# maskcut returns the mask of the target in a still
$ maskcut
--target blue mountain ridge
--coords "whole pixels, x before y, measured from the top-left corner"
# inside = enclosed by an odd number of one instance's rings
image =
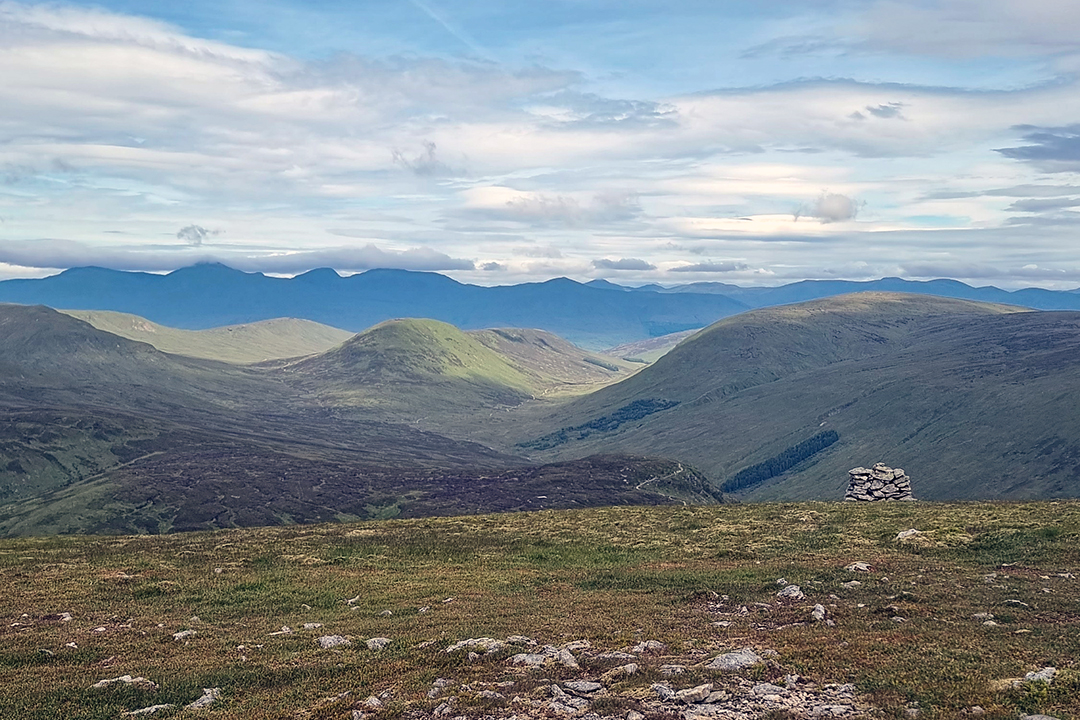
[[[0,303],[41,304],[63,309],[110,310],[135,314],[177,328],[198,329],[283,317],[304,318],[357,332],[385,320],[400,317],[424,317],[445,321],[467,330],[494,327],[530,327],[551,331],[587,348],[597,349],[704,326],[747,309],[799,302],[859,291],[895,291],[1017,305],[1044,310],[1080,310],[1080,292],[1030,288],[1011,292],[994,287],[973,287],[954,280],[913,281],[895,278],[866,281],[807,280],[777,287],[741,287],[724,283],[692,283],[669,288],[653,285],[633,289],[600,279],[583,284],[566,278],[513,285],[486,287],[461,283],[439,273],[377,269],[346,277],[329,268],[316,269],[289,279],[239,271],[220,264],[198,264],[163,275],[88,267],[73,268],[47,278],[0,281]]]

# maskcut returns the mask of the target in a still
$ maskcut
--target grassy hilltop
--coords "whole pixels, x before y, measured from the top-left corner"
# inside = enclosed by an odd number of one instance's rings
[[[653,683],[664,681],[677,690],[708,682],[737,694],[750,683],[777,682],[797,673],[801,688],[853,682],[856,703],[869,717],[900,718],[917,705],[924,720],[961,717],[976,704],[990,720],[1013,720],[1021,712],[1080,718],[1080,612],[1080,505],[1073,501],[1018,504],[809,504],[660,508],[620,508],[223,531],[166,536],[0,539],[0,578],[6,593],[0,616],[0,704],[5,718],[105,718],[154,704],[188,704],[209,687],[221,688],[223,698],[200,718],[345,718],[369,696],[382,695],[386,707],[372,718],[427,717],[452,695],[458,716],[522,716],[531,701],[549,702],[551,683],[604,677],[605,692],[590,705],[601,717],[621,717],[638,708],[655,719]],[[542,645],[588,640],[592,647],[573,651],[581,666],[528,670],[510,664],[511,646],[470,660],[465,649],[448,654],[442,650],[460,639],[525,635]],[[745,647],[776,656],[739,673],[704,668],[715,654]],[[646,639],[665,643],[665,649],[635,653],[636,675],[603,675],[626,660],[603,660],[601,653],[626,650]],[[141,676],[161,686],[91,689],[91,684],[123,675]],[[1051,686],[1006,682],[1047,665],[1059,669]],[[779,577],[803,588],[805,600],[778,601]],[[323,651],[316,638],[343,635],[351,644]],[[834,625],[810,620],[811,609],[820,602]],[[910,527],[923,532],[905,544],[893,538]],[[686,672],[667,678],[659,667],[679,663]],[[371,637],[390,638],[385,650],[367,649]],[[437,677],[448,681],[435,699],[427,695]],[[845,571],[856,560],[871,564],[872,572]],[[191,716],[173,708],[154,717]],[[797,716],[774,713],[753,716],[775,720]],[[172,635],[186,629],[196,633],[178,641]]]

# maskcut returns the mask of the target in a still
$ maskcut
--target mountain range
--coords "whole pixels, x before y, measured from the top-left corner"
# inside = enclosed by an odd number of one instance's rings
[[[47,305],[54,308],[132,313],[155,323],[180,329],[204,329],[281,318],[305,319],[356,333],[384,321],[404,317],[436,319],[466,330],[500,327],[535,328],[551,332],[592,351],[702,327],[748,309],[793,303],[854,292],[877,291],[914,293],[1015,305],[1046,310],[1080,310],[1080,293],[1037,289],[1007,291],[992,287],[972,287],[950,279],[920,282],[891,278],[865,282],[835,281],[805,281],[777,287],[743,287],[722,283],[692,283],[669,288],[654,285],[631,289],[601,279],[582,284],[563,277],[540,283],[485,287],[460,283],[440,274],[397,270],[373,270],[343,278],[331,269],[314,270],[290,279],[242,272],[214,263],[183,268],[166,275],[116,271],[91,267],[71,269],[47,278],[0,281],[0,302]]]
[[[585,350],[546,330],[505,327],[465,330],[440,320],[406,317],[382,321],[357,333],[289,318],[200,330],[180,329],[114,311],[56,311],[44,306],[0,305],[0,533],[153,532],[247,525],[612,504],[842,498],[849,468],[881,461],[907,469],[917,497],[928,500],[1075,497],[1080,485],[1080,311],[1048,311],[912,293],[863,292],[750,310],[721,318],[700,332],[683,332],[675,346],[649,365]],[[604,298],[679,298],[679,293],[576,287]],[[222,273],[227,288],[236,273],[211,266],[197,272]],[[428,275],[405,273],[404,280],[428,283]],[[173,294],[173,305],[187,304],[189,295]],[[243,275],[255,284],[278,279]]]

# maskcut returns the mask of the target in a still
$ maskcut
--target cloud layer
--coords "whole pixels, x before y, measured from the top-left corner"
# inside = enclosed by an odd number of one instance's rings
[[[93,264],[127,269],[164,270],[211,258],[245,269],[290,273],[327,265],[346,271],[382,266],[445,271],[476,283],[615,275],[627,282],[709,279],[753,283],[822,277],[863,278],[940,269],[1003,285],[1069,286],[1080,265],[1072,250],[1080,216],[1080,50],[1078,5],[1064,0],[937,0],[932,3],[766,3],[752,12],[716,3],[686,8],[648,0],[624,8],[621,23],[573,4],[516,8],[528,22],[513,24],[488,4],[373,3],[368,25],[330,15],[316,53],[299,47],[303,21],[261,35],[222,16],[219,38],[245,37],[243,46],[126,11],[0,1],[0,263],[28,269]],[[668,63],[654,63],[633,47],[668,47]],[[709,44],[722,57],[709,70],[694,59]],[[370,25],[384,34],[358,38],[343,34]],[[729,33],[721,43],[699,30],[705,26]],[[297,17],[314,10],[285,2]]]

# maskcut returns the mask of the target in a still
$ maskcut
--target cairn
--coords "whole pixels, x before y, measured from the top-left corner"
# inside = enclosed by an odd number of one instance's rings
[[[901,468],[892,469],[883,463],[876,463],[872,469],[858,467],[849,471],[850,481],[844,501],[875,501],[898,500],[906,501],[915,500],[911,492],[910,479]]]

